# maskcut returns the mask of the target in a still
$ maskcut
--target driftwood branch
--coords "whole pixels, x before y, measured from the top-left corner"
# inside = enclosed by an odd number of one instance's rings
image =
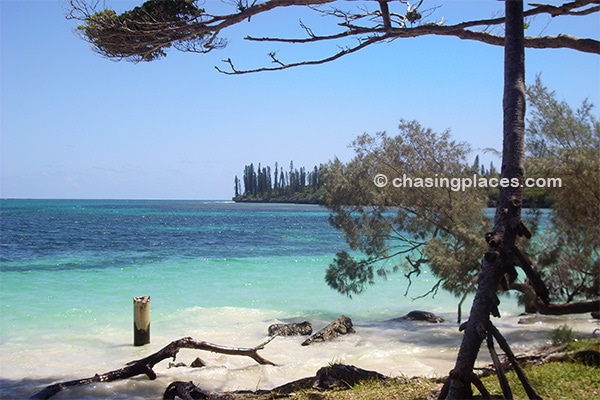
[[[589,349],[567,351],[568,343],[561,345],[543,348],[515,355],[516,359],[522,364],[526,365],[529,364],[538,365],[550,362],[565,362],[574,361],[579,362],[585,365],[589,365],[600,366],[600,354],[597,350]]]
[[[238,355],[250,357],[260,364],[276,365],[275,364],[259,355],[258,351],[263,349],[269,342],[275,338],[275,336],[252,348],[234,347],[224,346],[194,339],[190,337],[186,337],[172,342],[157,352],[145,358],[127,363],[125,367],[88,378],[56,383],[47,387],[30,397],[30,400],[44,399],[48,399],[61,391],[70,387],[85,385],[96,382],[109,382],[145,374],[151,380],[156,379],[156,374],[152,369],[156,364],[165,359],[171,358],[174,360],[180,349],[195,349],[230,355]]]

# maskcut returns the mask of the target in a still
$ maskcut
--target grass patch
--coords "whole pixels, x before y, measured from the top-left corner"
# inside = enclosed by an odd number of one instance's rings
[[[525,367],[524,370],[532,385],[544,399],[555,399],[586,400],[594,398],[600,398],[600,368],[593,366],[587,366],[579,363],[559,362],[553,362],[547,364]],[[514,398],[526,399],[527,396],[513,370],[506,373]],[[501,394],[502,392],[496,376],[489,376],[482,379],[491,394]]]
[[[596,337],[598,338],[580,340],[576,339],[569,344],[566,351],[576,351],[591,350],[600,351],[600,337]]]
[[[571,362],[553,362],[535,366],[531,365],[524,368],[526,374],[532,385],[544,399],[571,399],[575,400],[582,399],[600,398],[600,367],[596,365],[585,365],[574,358],[570,358]],[[600,338],[576,340],[570,342],[565,351],[574,353],[589,350],[600,351]],[[506,374],[515,398],[526,399],[526,394],[514,371],[510,371]],[[491,394],[502,394],[496,375],[492,375],[481,379]],[[568,331],[561,327],[559,336]]]
[[[553,362],[541,365],[524,367],[525,372],[533,386],[544,399],[552,399],[587,400],[593,398],[600,398],[600,368],[596,366],[585,365],[579,362]],[[410,379],[384,382],[378,381],[365,382],[347,390],[339,390],[328,392],[308,390],[295,393],[288,398],[302,400],[347,400],[351,399],[368,400],[388,399],[393,400],[424,400],[432,389],[440,384],[433,380],[422,378]],[[573,352],[588,350],[600,351],[600,338],[573,340],[564,351]],[[515,399],[527,399],[526,394],[513,370],[506,373]],[[492,395],[501,395],[501,390],[496,376],[492,375],[481,379],[486,387]]]
[[[405,381],[401,380],[385,381],[370,381],[359,384],[348,390],[338,390],[323,392],[315,390],[308,390],[295,393],[290,398],[301,400],[380,400],[384,399],[388,400],[412,400],[425,399],[427,395],[438,383],[429,379],[421,378],[413,378]]]

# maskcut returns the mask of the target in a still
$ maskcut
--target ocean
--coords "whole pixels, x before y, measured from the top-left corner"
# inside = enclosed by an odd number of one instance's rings
[[[401,273],[393,274],[369,287],[365,293],[349,298],[330,289],[324,281],[325,270],[338,251],[348,249],[340,232],[328,224],[328,209],[314,205],[232,203],[224,201],[29,200],[0,199],[0,399],[27,398],[51,383],[88,377],[123,367],[127,362],[148,356],[174,340],[187,336],[226,346],[253,347],[266,340],[268,326],[274,323],[310,321],[315,332],[342,314],[352,318],[356,332],[325,343],[301,346],[304,337],[278,337],[259,352],[277,366],[259,365],[249,358],[182,349],[176,360],[188,365],[198,356],[207,364],[204,368],[169,367],[169,359],[156,365],[157,380],[150,381],[145,375],[122,381],[95,384],[63,391],[57,399],[159,399],[170,382],[178,380],[190,381],[207,390],[267,389],[314,374],[319,368],[338,361],[392,376],[444,376],[452,368],[461,338],[456,321],[457,299],[446,292],[414,300],[430,289],[437,279],[426,271],[414,281],[406,296],[407,281]],[[547,342],[548,331],[566,322],[583,336],[599,326],[587,316],[539,317],[527,324],[519,324],[521,310],[513,295],[501,297],[501,318],[494,321],[517,351]],[[151,296],[151,344],[133,347],[133,297]],[[413,310],[427,310],[447,319],[440,324],[391,320]],[[490,360],[482,350],[479,365],[486,365]],[[467,318],[471,299],[463,305],[463,318]]]

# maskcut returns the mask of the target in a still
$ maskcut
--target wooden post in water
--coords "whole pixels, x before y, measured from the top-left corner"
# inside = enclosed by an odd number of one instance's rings
[[[134,346],[141,346],[150,343],[150,296],[133,297],[134,309]]]

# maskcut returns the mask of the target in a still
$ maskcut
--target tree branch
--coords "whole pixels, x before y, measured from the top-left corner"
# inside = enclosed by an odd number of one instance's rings
[[[504,37],[471,28],[501,25],[505,22],[505,17],[467,21],[449,26],[443,25],[443,20],[436,23],[425,23],[412,27],[407,27],[406,22],[417,23],[423,20],[417,10],[422,1],[413,6],[404,1],[409,7],[404,17],[390,11],[390,6],[386,0],[378,0],[379,10],[363,13],[321,9],[313,7],[333,2],[335,0],[271,0],[237,8],[238,13],[223,15],[212,15],[199,8],[193,9],[183,18],[173,15],[174,20],[158,20],[152,16],[134,17],[125,13],[120,16],[97,10],[99,3],[86,0],[70,0],[70,8],[67,17],[85,23],[77,29],[82,38],[92,44],[96,52],[108,58],[128,60],[134,62],[149,61],[166,56],[166,49],[172,46],[181,51],[204,53],[226,46],[227,40],[219,37],[224,29],[248,20],[253,16],[282,7],[295,6],[306,6],[327,16],[342,19],[338,25],[347,29],[343,32],[322,36],[316,35],[305,25],[301,23],[308,37],[304,38],[246,37],[247,40],[292,43],[306,43],[355,37],[360,41],[358,46],[348,47],[323,59],[284,63],[276,61],[279,66],[248,69],[236,69],[231,59],[227,59],[229,70],[215,69],[226,74],[240,74],[279,70],[300,66],[324,64],[338,59],[373,44],[388,40],[428,35],[449,36],[500,46],[504,44]],[[600,41],[589,38],[579,38],[564,34],[555,36],[525,37],[526,48],[567,48],[594,54],[600,54]],[[548,13],[553,17],[566,15],[573,16],[587,15],[600,11],[600,5],[582,9],[591,4],[600,4],[598,0],[577,0],[557,6],[538,4],[524,13],[525,17]],[[353,21],[368,17],[384,21],[371,27],[355,25]],[[392,21],[391,16],[398,16],[402,21]]]
[[[493,338],[492,333],[488,332],[486,341],[488,349],[493,362],[494,368],[498,377],[499,382],[505,399],[513,399],[512,391],[509,384],[500,361],[497,353],[494,347]]]
[[[516,246],[512,246],[511,251],[516,258],[517,263],[526,274],[527,277],[531,283],[534,290],[538,299],[545,304],[549,304],[550,301],[549,296],[549,292],[545,284],[538,273],[535,270],[529,260]]]
[[[172,342],[157,352],[145,358],[127,363],[125,367],[117,370],[110,371],[100,375],[96,374],[94,377],[62,382],[48,386],[41,391],[30,397],[30,400],[48,399],[64,389],[75,386],[85,385],[96,382],[108,382],[116,380],[124,379],[143,374],[147,375],[150,380],[156,379],[156,374],[153,370],[154,365],[165,359],[170,358],[174,359],[181,348],[204,350],[222,354],[248,356],[260,364],[275,365],[275,364],[259,355],[258,351],[263,349],[272,340],[277,336],[273,336],[264,342],[252,348],[245,348],[224,346],[203,341],[196,340],[190,337],[186,337]]]
[[[590,300],[590,301],[570,303],[558,304],[546,304],[540,301],[537,302],[536,306],[538,310],[541,314],[550,315],[562,315],[580,313],[597,312],[600,308],[600,300]]]
[[[282,70],[302,66],[315,65],[324,64],[338,59],[344,56],[358,51],[372,44],[380,42],[389,39],[387,35],[380,36],[375,36],[363,41],[357,46],[346,48],[331,56],[322,59],[296,62],[287,64],[280,61],[275,62],[280,65],[276,67],[264,67],[246,70],[238,70],[235,68],[231,59],[224,60],[222,61],[230,65],[231,71],[227,71],[215,66],[215,69],[220,72],[229,75],[237,75],[261,72]]]
[[[542,398],[531,384],[528,379],[524,371],[518,362],[514,354],[511,349],[506,340],[499,331],[492,323],[490,320],[487,325],[488,325],[487,329],[496,340],[510,362],[513,367],[523,386],[527,394],[530,399],[542,399]]]

